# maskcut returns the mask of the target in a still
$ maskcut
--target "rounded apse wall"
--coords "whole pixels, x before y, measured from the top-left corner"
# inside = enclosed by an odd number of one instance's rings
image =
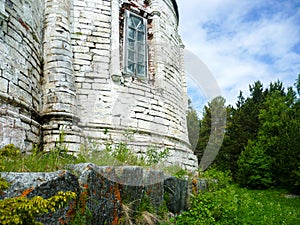
[[[189,145],[186,120],[187,104],[187,92],[183,56],[184,47],[178,32],[178,10],[175,0],[135,0],[121,1],[89,0],[23,1],[11,0],[0,3],[0,83],[0,147],[11,142],[28,152],[34,143],[42,143],[44,150],[50,150],[58,140],[60,133],[64,132],[65,141],[72,152],[78,151],[81,146],[96,143],[103,148],[106,142],[116,143],[125,141],[138,153],[144,154],[149,146],[160,150],[169,147],[171,155],[167,161],[171,164],[177,163],[189,169],[195,169],[198,162]]]
[[[83,136],[88,144],[92,140],[102,143],[106,141],[118,142],[125,141],[134,148],[136,152],[144,153],[149,145],[160,149],[169,148],[171,152],[170,163],[177,163],[190,168],[195,168],[197,164],[196,159],[191,150],[188,138],[186,121],[187,99],[186,81],[184,69],[183,54],[184,47],[178,32],[178,10],[175,1],[168,0],[136,1],[109,1],[96,2],[86,0],[84,4],[74,4],[73,12],[74,18],[72,25],[72,43],[74,58],[74,67],[78,118],[80,118],[78,125],[82,130]],[[140,50],[133,45],[146,46],[146,51]],[[142,55],[144,64],[134,60]],[[131,133],[131,139],[126,138],[127,132]],[[139,72],[139,67],[147,69],[145,74],[143,69]],[[134,32],[137,36],[135,41]]]
[[[44,0],[27,0],[27,1],[13,0],[9,1],[1,1],[0,6],[0,147],[12,143],[23,150],[28,150],[32,149],[32,145],[40,142],[40,125],[41,92],[41,83],[40,85],[41,71],[42,40]]]

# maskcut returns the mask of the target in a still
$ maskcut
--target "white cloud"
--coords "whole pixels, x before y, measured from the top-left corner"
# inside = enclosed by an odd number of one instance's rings
[[[230,0],[213,0],[209,1],[197,0],[177,0],[180,12],[180,32],[187,49],[192,51],[206,64],[218,83],[224,97],[227,98],[227,103],[234,104],[238,95],[240,90],[248,94],[248,86],[257,80],[262,81],[266,87],[272,81],[281,80],[285,86],[290,86],[294,83],[298,73],[300,72],[300,52],[299,48],[300,40],[300,3],[296,0],[283,1],[259,0],[248,1]],[[295,48],[298,44],[298,50]]]

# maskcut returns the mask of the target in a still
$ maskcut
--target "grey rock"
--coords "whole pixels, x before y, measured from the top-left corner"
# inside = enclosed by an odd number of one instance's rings
[[[169,211],[175,214],[180,214],[182,211],[187,209],[188,205],[188,196],[189,184],[188,180],[178,178],[170,176],[166,176],[165,180],[164,181],[164,188],[166,205]]]
[[[2,177],[11,183],[11,187],[0,196],[0,199],[20,196],[25,193],[28,199],[38,195],[44,198],[48,198],[55,195],[60,191],[72,191],[77,193],[77,200],[69,203],[66,207],[37,218],[37,220],[45,224],[61,224],[61,221],[68,222],[75,213],[85,212],[82,216],[88,216],[85,224],[115,224],[119,221],[123,214],[123,205],[129,206],[133,211],[144,210],[140,207],[151,207],[154,211],[158,211],[165,203],[171,215],[177,215],[188,208],[189,189],[198,190],[204,190],[206,187],[206,180],[197,180],[190,185],[188,179],[181,179],[170,176],[165,176],[162,171],[133,166],[114,167],[110,166],[100,167],[90,163],[83,163],[85,164],[67,165],[66,170],[47,173],[0,173]]]
[[[9,198],[14,197],[21,196],[23,192],[29,189],[32,189],[32,191],[28,193],[27,197],[31,198],[38,195],[44,198],[48,198],[56,194],[60,191],[73,191],[78,192],[79,185],[76,176],[72,175],[69,171],[57,171],[55,172],[51,172],[47,173],[39,172],[24,173],[12,172],[6,173],[4,172],[0,173],[1,177],[8,181],[11,185],[9,189],[3,192],[3,194],[0,198]]]
[[[108,166],[104,167],[99,167],[88,163],[86,164],[70,165],[69,169],[77,175],[80,186],[82,190],[88,190],[89,195],[88,206],[89,210],[93,213],[91,224],[111,224],[113,220],[118,220],[122,214],[122,204],[129,204],[132,210],[137,210],[141,202],[145,200],[156,209],[163,204],[163,175],[162,171],[151,170],[147,170],[141,167],[112,167]]]
[[[0,173],[1,177],[2,177],[10,183],[11,183],[11,187],[3,193],[0,197],[0,199],[6,198],[17,197],[23,195],[30,199],[35,196],[40,196],[44,198],[48,198],[55,195],[60,191],[64,192],[69,191],[78,192],[79,188],[77,177],[73,175],[67,171],[56,171],[58,172],[44,173],[40,172],[34,173],[18,173],[14,172],[6,173]],[[57,210],[56,212],[51,212],[38,218],[36,220],[45,224],[60,224],[59,220],[60,221],[67,221],[68,219],[66,216],[69,209],[69,206]],[[73,204],[72,202],[69,204]]]

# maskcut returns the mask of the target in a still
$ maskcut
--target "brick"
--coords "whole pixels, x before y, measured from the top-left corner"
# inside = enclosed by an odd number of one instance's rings
[[[72,46],[74,52],[83,53],[85,53],[89,52],[89,47],[77,46]]]
[[[5,78],[0,77],[0,91],[4,93],[7,93],[8,89],[8,80],[4,79]]]
[[[109,63],[110,59],[109,60],[109,56],[105,56],[95,55],[93,57],[93,61],[96,62]]]
[[[83,65],[90,65],[91,61],[87,60],[79,59],[75,58],[74,60],[74,64]]]
[[[76,59],[91,60],[92,60],[92,56],[89,54],[78,53],[74,53],[74,58]]]
[[[145,92],[141,90],[130,88],[129,91],[129,93],[135,95],[139,95],[144,96],[145,94]]]

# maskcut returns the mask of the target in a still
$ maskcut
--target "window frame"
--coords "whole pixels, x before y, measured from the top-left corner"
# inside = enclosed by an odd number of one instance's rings
[[[124,75],[136,77],[142,79],[146,79],[148,76],[148,42],[147,44],[148,38],[147,19],[136,14],[128,10],[125,10],[124,15],[125,18],[124,23],[124,27],[123,48],[123,73]],[[143,43],[139,43],[145,46],[143,48],[144,55],[142,64],[138,60],[139,53],[140,53],[138,49],[138,33],[139,35],[138,27],[134,28],[129,26],[129,21],[131,17],[135,17],[141,20],[143,24],[143,33],[144,31]],[[129,49],[129,32],[130,28],[135,30],[135,34],[134,43],[134,47],[133,49]],[[133,72],[128,69],[130,60],[129,59],[129,50],[133,50],[134,57],[133,62],[134,66],[134,70]],[[142,74],[138,73],[138,68],[136,68],[140,65],[144,66],[144,73]]]

